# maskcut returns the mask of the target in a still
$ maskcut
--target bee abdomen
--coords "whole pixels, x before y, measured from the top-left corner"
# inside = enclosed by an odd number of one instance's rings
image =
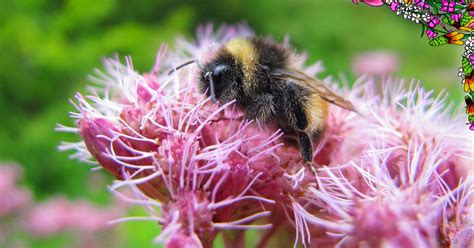
[[[307,99],[307,103],[304,105],[306,106],[305,110],[308,117],[308,125],[304,131],[309,134],[313,135],[324,130],[325,126],[325,121],[327,117],[328,113],[328,103],[322,99],[319,95],[315,94],[311,94]]]

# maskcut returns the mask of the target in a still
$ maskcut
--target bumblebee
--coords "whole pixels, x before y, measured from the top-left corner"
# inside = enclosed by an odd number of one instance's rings
[[[355,110],[352,104],[332,91],[323,83],[305,74],[300,66],[295,65],[297,54],[290,48],[277,43],[267,38],[255,37],[253,38],[234,38],[219,48],[209,62],[200,65],[199,86],[200,91],[208,95],[215,102],[224,103],[234,100],[245,110],[246,118],[259,120],[260,122],[277,124],[285,133],[299,137],[299,143],[302,159],[306,162],[311,162],[313,158],[312,141],[317,140],[325,128],[325,121],[328,114],[328,102],[349,110]]]

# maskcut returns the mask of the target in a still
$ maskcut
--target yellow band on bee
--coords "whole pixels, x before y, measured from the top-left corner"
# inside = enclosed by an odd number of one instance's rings
[[[250,40],[245,38],[234,38],[228,42],[225,46],[226,50],[242,65],[242,69],[245,77],[248,78],[254,72],[256,68],[256,64],[258,61],[258,55],[256,50],[254,46]]]

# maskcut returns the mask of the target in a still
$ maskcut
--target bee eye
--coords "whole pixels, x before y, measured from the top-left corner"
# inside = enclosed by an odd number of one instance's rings
[[[222,65],[218,65],[213,69],[212,73],[212,77],[213,79],[216,83],[220,83],[219,82],[227,71],[230,71],[230,67],[228,65],[220,64]]]
[[[209,94],[214,102],[217,102],[223,90],[227,89],[227,88],[233,81],[229,76],[229,75],[231,71],[231,67],[225,64],[217,64],[212,70],[210,74],[208,74],[209,86]]]

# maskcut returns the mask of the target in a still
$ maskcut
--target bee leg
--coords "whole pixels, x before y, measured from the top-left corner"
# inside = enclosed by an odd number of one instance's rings
[[[310,139],[315,137],[313,136],[310,138],[307,133],[302,130],[307,130],[308,124],[309,126],[308,118],[304,110],[304,104],[299,100],[305,98],[306,94],[301,88],[292,82],[288,82],[285,90],[285,94],[287,97],[283,98],[284,102],[284,109],[286,109],[287,119],[290,125],[295,129],[299,131],[299,142],[300,146],[301,156],[307,168],[316,176],[316,169],[313,163],[313,153],[312,140]]]
[[[273,119],[275,115],[275,106],[273,98],[273,96],[269,94],[264,94],[253,101],[249,104],[248,105],[246,112],[246,117],[249,119],[257,119],[264,122],[267,122]]]
[[[312,145],[311,141],[308,136],[305,132],[301,132],[299,133],[300,135],[299,139],[300,145],[301,155],[305,163],[306,162],[311,162],[313,156]]]
[[[317,171],[312,159],[313,155],[312,144],[310,139],[308,135],[304,132],[300,132],[300,145],[301,155],[304,161],[305,166],[312,172],[314,177],[317,177]]]
[[[310,138],[307,133],[302,130],[307,130],[308,124],[309,126],[308,118],[304,109],[304,104],[300,101],[306,97],[305,92],[302,88],[292,82],[288,82],[283,95],[287,97],[282,97],[283,104],[282,105],[282,112],[286,115],[286,119],[288,123],[288,125],[299,132],[299,140],[301,155],[305,162],[311,162],[313,156],[312,143]]]

